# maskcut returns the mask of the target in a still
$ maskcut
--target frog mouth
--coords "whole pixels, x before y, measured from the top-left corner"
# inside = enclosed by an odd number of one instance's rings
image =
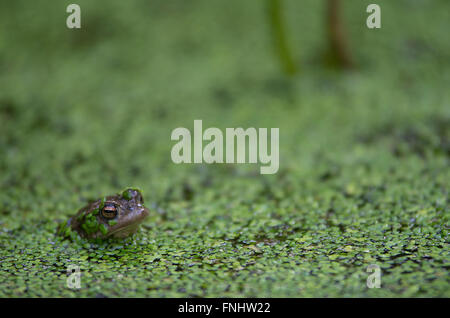
[[[118,228],[112,231],[108,234],[108,238],[109,237],[121,238],[126,237],[131,234],[136,232],[139,226],[139,224],[131,224],[126,226]]]
[[[110,231],[107,236],[108,237],[123,238],[128,236],[131,234],[135,233],[138,229],[139,226],[143,219],[144,219],[148,216],[149,212],[146,208],[142,209],[138,214],[134,214],[132,219],[124,220],[124,225],[111,228],[110,227]]]

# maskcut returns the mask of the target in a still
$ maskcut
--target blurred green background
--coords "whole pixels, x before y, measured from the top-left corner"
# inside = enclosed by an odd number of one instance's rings
[[[448,261],[450,119],[449,86],[450,41],[448,35],[450,5],[447,0],[377,1],[381,8],[382,28],[371,30],[366,27],[366,6],[374,1],[342,1],[341,20],[355,67],[350,70],[331,67],[327,61],[328,40],[325,0],[282,1],[281,16],[297,74],[286,76],[278,58],[268,1],[250,0],[204,1],[75,1],[81,8],[81,30],[66,28],[66,8],[72,1],[38,1],[0,1],[0,296],[5,297],[180,297],[332,297],[450,297]],[[259,175],[259,165],[175,165],[170,159],[171,131],[178,126],[192,129],[194,119],[203,119],[203,127],[280,127],[280,169],[276,175]],[[56,227],[92,199],[119,191],[128,185],[141,188],[152,213],[138,234],[121,242],[78,245],[55,236]],[[71,263],[82,267],[81,290],[66,288],[67,268]],[[381,289],[368,289],[366,267],[372,263],[382,267]]]

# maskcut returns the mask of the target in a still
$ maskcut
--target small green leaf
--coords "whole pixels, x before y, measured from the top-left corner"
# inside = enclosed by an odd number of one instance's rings
[[[106,201],[106,197],[103,197],[100,203],[99,208],[100,210],[103,209],[104,206]]]
[[[130,193],[130,189],[127,189],[123,191],[122,196],[123,198],[127,200],[131,200],[132,198]]]
[[[99,227],[99,228],[103,235],[106,235],[108,233],[108,229],[106,225],[105,224],[101,224]]]

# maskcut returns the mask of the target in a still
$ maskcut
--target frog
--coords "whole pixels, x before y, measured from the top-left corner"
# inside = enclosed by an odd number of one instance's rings
[[[137,232],[140,225],[150,212],[144,205],[144,201],[141,191],[135,188],[128,188],[123,191],[114,195],[106,196],[90,203],[82,208],[73,216],[58,227],[58,234],[66,237],[70,237],[72,232],[77,232],[82,238],[91,239],[123,238],[128,237]]]

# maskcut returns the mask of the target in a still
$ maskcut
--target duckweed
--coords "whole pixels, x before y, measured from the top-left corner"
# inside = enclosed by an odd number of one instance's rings
[[[115,220],[109,220],[108,223],[110,226],[113,226],[117,224],[117,221]]]

